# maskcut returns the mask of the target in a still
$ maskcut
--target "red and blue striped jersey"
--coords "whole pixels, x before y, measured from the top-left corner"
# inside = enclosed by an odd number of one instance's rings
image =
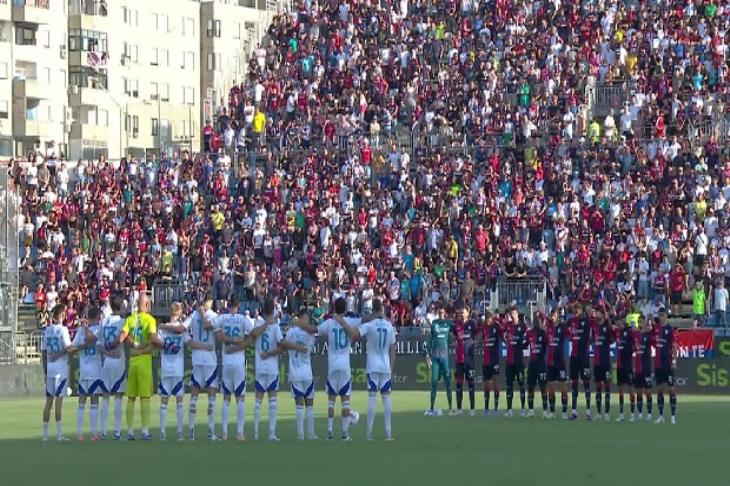
[[[546,328],[548,341],[547,360],[547,365],[556,368],[565,368],[565,344],[571,335],[571,328],[565,323],[555,323],[548,318]]]
[[[632,360],[635,348],[635,343],[637,339],[638,332],[630,327],[625,325],[618,333],[617,340],[617,369],[633,369]]]
[[[578,358],[585,359],[587,362],[589,355],[589,349],[591,341],[591,331],[596,325],[595,319],[584,316],[573,317],[571,321],[571,358]]]
[[[504,337],[507,348],[507,359],[506,361],[508,365],[514,365],[520,363],[524,364],[523,361],[523,351],[526,346],[526,327],[523,323],[508,325],[504,333]]]
[[[489,325],[482,326],[483,365],[498,365],[500,359],[501,345],[503,338],[503,333],[502,326],[495,320]]]
[[[602,322],[593,328],[594,349],[594,366],[610,367],[611,363],[611,353],[610,349],[611,345],[614,340],[614,332],[612,327],[610,321],[606,319]]]
[[[636,376],[647,376],[651,374],[651,357],[652,347],[654,340],[652,331],[636,332],[634,369]]]
[[[673,357],[673,352],[674,346],[677,340],[677,330],[667,323],[666,325],[656,327],[654,335],[656,351],[655,358],[655,369],[668,371],[672,369]]]

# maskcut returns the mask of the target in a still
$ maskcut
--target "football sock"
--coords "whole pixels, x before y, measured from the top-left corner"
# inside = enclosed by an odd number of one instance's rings
[[[85,405],[80,403],[78,404],[77,413],[77,435],[82,437],[83,431],[84,413],[85,409]]]
[[[470,410],[474,410],[475,406],[475,385],[473,381],[469,381],[468,384],[468,390],[470,406]]]
[[[572,384],[572,410],[575,411],[577,410],[578,392],[579,394],[578,387],[578,381],[573,379]]]
[[[189,429],[191,432],[194,431],[196,419],[196,415],[197,397],[196,395],[191,395],[189,407]]]
[[[149,435],[150,411],[150,398],[146,397],[142,397],[144,398],[140,398],[141,420],[142,431],[145,435]]]
[[[664,396],[663,392],[658,392],[657,397],[657,404],[659,415],[662,416],[664,415]]]
[[[623,390],[619,390],[619,413],[622,414],[624,413],[624,394]]]
[[[437,390],[437,382],[432,381],[431,383],[430,402],[430,407],[433,411],[434,408]]]
[[[489,410],[490,394],[490,392],[489,391],[485,389],[484,392],[484,408],[485,410]]]
[[[587,381],[583,381],[586,404],[586,410],[590,412],[591,406],[590,382],[586,380]]]
[[[230,399],[223,399],[221,410],[221,416],[222,436],[227,438],[228,432],[228,428]]]
[[[520,391],[519,389],[520,395],[521,409],[524,410],[525,408],[525,391],[524,387],[520,387]]]
[[[334,413],[335,401],[328,401],[328,422],[327,420],[328,428],[328,434],[332,434],[333,430],[334,418]]]
[[[62,423],[59,419],[59,421],[56,421],[56,431],[57,437],[61,437],[63,434],[63,430]]]
[[[494,392],[494,410],[498,410],[499,407],[498,406],[500,393],[499,389],[496,389]]]
[[[178,434],[182,434],[183,430],[183,419],[184,411],[183,404],[182,400],[181,400],[177,402],[176,409],[176,420],[177,430]]]
[[[160,427],[160,434],[164,436],[166,434],[167,412],[168,414],[167,404],[162,404],[161,402],[160,407],[159,413]]]
[[[93,438],[97,435],[98,427],[97,428],[98,422],[98,404],[92,403],[90,406],[90,424],[91,434]]]
[[[377,397],[375,392],[370,392],[368,399],[367,420],[367,436],[368,438],[372,436],[373,427],[375,419],[376,409],[376,401]]]
[[[256,398],[255,400],[254,409],[254,430],[255,436],[259,437],[258,436],[259,430],[259,425],[261,414],[261,406],[262,402],[261,399]]]
[[[208,406],[207,410],[208,424],[208,430],[209,434],[214,434],[215,428],[215,413],[216,399],[215,395],[208,397]]]
[[[392,438],[392,399],[390,394],[386,394],[382,396],[384,410],[385,430],[386,438]]]
[[[563,413],[567,413],[568,403],[568,396],[567,391],[563,391],[562,393],[561,391],[561,399],[562,409]]]
[[[102,397],[101,406],[101,433],[105,435],[107,432],[107,426],[109,406],[109,397]]]
[[[555,393],[550,393],[549,396],[549,409],[551,413],[554,413],[555,412],[556,402],[556,398]]]
[[[670,392],[670,400],[671,414],[674,418],[676,415],[677,398],[676,393]]]
[[[314,425],[314,406],[306,406],[306,412],[307,428],[309,437],[315,436]]]
[[[452,394],[450,377],[447,375],[445,379],[445,384],[447,396],[448,408],[452,410]]]
[[[274,397],[269,397],[269,437],[276,437],[277,415],[277,399],[274,395]]]
[[[541,391],[542,407],[544,413],[548,410],[548,396],[545,388],[543,387],[542,387]]]
[[[634,393],[630,393],[630,410],[631,414],[634,414],[636,405],[636,396]]]
[[[530,410],[533,410],[534,408],[534,390],[530,389],[528,393],[528,406]]]
[[[610,413],[611,403],[611,392],[610,385],[606,385],[604,389],[605,390],[604,401],[604,407],[605,413]]]
[[[43,439],[48,439],[49,423],[47,422],[43,422]]]
[[[647,412],[650,416],[652,413],[652,405],[653,405],[652,401],[652,397],[651,393],[647,393],[646,398],[647,408]]]
[[[463,382],[457,380],[456,385],[456,395],[457,409],[461,410],[462,408],[463,396]]]
[[[115,396],[114,420],[114,433],[120,433],[121,429],[122,419],[122,396]]]
[[[511,384],[507,386],[507,393],[506,391],[507,397],[507,410],[510,411],[512,410],[513,398],[513,385]]]
[[[343,436],[349,436],[349,422],[350,404],[350,400],[344,400],[342,403],[343,414],[342,419],[342,430]]]
[[[643,411],[643,395],[641,394],[637,394],[636,397],[636,407],[639,415],[642,415]]]
[[[126,416],[126,420],[127,430],[128,434],[134,434],[134,415],[135,401],[131,398],[127,401]]]
[[[602,393],[600,385],[597,385],[596,394],[595,401],[596,399],[596,405],[597,413],[600,415],[602,412]]]
[[[245,435],[244,434],[245,420],[245,400],[242,399],[237,401],[236,408],[236,416],[237,434],[241,436]]]
[[[296,405],[296,425],[298,438],[303,439],[304,437],[304,405]]]

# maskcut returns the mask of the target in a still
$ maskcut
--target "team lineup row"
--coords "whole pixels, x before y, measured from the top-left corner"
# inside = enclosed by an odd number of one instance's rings
[[[107,439],[110,400],[114,398],[113,440],[122,439],[122,398],[126,394],[127,440],[135,440],[134,413],[136,398],[140,399],[142,440],[150,440],[150,398],[153,393],[152,354],[155,348],[160,349],[159,397],[160,439],[166,440],[168,399],[176,397],[176,428],[178,440],[183,440],[184,351],[187,346],[192,352],[192,370],[187,439],[194,440],[198,395],[207,393],[208,439],[216,442],[216,395],[220,389],[224,396],[221,411],[221,439],[227,439],[231,398],[235,397],[237,440],[245,440],[246,348],[254,347],[255,367],[254,439],[258,439],[262,404],[265,394],[268,399],[268,439],[277,442],[277,392],[279,388],[279,355],[287,354],[289,368],[288,379],[296,407],[297,436],[301,440],[307,439],[316,440],[314,421],[314,384],[311,362],[316,333],[326,338],[328,345],[327,395],[328,399],[327,438],[333,440],[336,399],[340,397],[342,422],[341,439],[350,441],[349,427],[360,415],[350,409],[352,386],[350,356],[352,341],[366,341],[368,389],[367,439],[372,441],[377,393],[381,395],[384,413],[385,440],[392,440],[391,378],[395,361],[395,332],[391,322],[382,317],[383,307],[380,301],[374,301],[373,314],[369,320],[345,317],[346,303],[342,298],[335,302],[335,315],[318,326],[311,325],[306,311],[295,317],[284,336],[274,313],[274,300],[264,300],[261,316],[254,320],[235,312],[240,304],[235,298],[230,304],[231,313],[217,314],[211,310],[212,298],[206,297],[204,303],[186,319],[182,320],[180,304],[174,304],[170,322],[158,326],[149,312],[149,299],[143,296],[136,311],[125,319],[120,316],[123,306],[121,299],[111,298],[111,316],[102,317],[99,309],[89,309],[88,324],[78,330],[72,342],[67,328],[62,325],[65,310],[60,306],[53,310],[53,324],[45,328],[41,346],[46,377],[46,401],[43,413],[43,439],[47,441],[51,410],[55,407],[56,433],[58,441],[65,441],[62,424],[62,402],[67,390],[68,356],[79,352],[79,365],[77,435],[83,441],[83,426],[86,402],[90,401],[89,416],[92,441]],[[217,343],[221,345],[221,369],[218,365]]]
[[[652,361],[657,388],[658,423],[664,423],[664,393],[669,393],[672,425],[676,423],[676,392],[674,384],[677,350],[676,330],[667,323],[667,312],[662,308],[652,324],[640,316],[636,329],[624,319],[606,314],[601,309],[575,305],[568,308],[563,318],[557,308],[548,315],[539,312],[529,328],[515,308],[510,308],[502,315],[487,314],[480,323],[470,317],[467,309],[458,310],[456,320],[448,319],[446,309],[440,309],[438,317],[432,321],[428,357],[432,372],[430,408],[425,415],[439,415],[434,405],[439,382],[444,380],[450,415],[461,414],[464,382],[467,382],[472,416],[474,412],[475,346],[481,340],[483,354],[484,408],[485,415],[497,415],[500,393],[498,381],[502,346],[506,347],[505,372],[507,404],[506,417],[512,417],[515,380],[518,385],[523,416],[534,416],[534,395],[538,386],[541,394],[543,418],[554,419],[556,408],[556,390],[560,390],[563,419],[578,419],[577,407],[580,381],[584,389],[587,420],[594,418],[591,412],[591,347],[593,351],[593,376],[596,387],[595,399],[598,419],[610,420],[611,396],[611,347],[615,342],[619,399],[619,421],[624,421],[624,395],[628,392],[630,399],[630,421],[643,418],[643,405],[646,400],[647,419],[652,421]],[[452,339],[455,345],[457,411],[452,410],[451,381],[449,351]],[[525,406],[525,350],[529,350],[527,374],[527,410]],[[568,380],[572,391],[572,413],[568,416]],[[565,351],[568,343],[570,348],[568,367]],[[491,394],[494,398],[494,408],[490,409]]]

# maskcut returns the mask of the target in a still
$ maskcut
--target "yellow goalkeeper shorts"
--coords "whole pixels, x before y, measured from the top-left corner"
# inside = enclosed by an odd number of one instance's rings
[[[152,364],[151,357],[147,356],[139,356],[130,359],[126,390],[127,396],[133,397],[148,398],[152,396],[153,390],[153,385]]]

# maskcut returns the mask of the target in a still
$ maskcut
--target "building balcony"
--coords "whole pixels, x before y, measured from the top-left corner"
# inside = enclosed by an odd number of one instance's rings
[[[89,87],[77,87],[71,86],[68,91],[70,106],[79,106],[83,105],[98,106],[105,106],[112,102],[110,99],[109,95],[105,90]]]
[[[52,97],[53,91],[49,83],[33,79],[13,79],[13,88],[14,96],[20,98],[24,98],[47,99]]]
[[[50,0],[12,0],[12,20],[15,22],[21,22],[37,24],[48,24],[52,21],[53,13],[50,9]]]
[[[28,120],[22,117],[14,117],[13,124],[13,137],[30,137],[44,139],[53,138],[54,134],[54,124],[48,121]]]

